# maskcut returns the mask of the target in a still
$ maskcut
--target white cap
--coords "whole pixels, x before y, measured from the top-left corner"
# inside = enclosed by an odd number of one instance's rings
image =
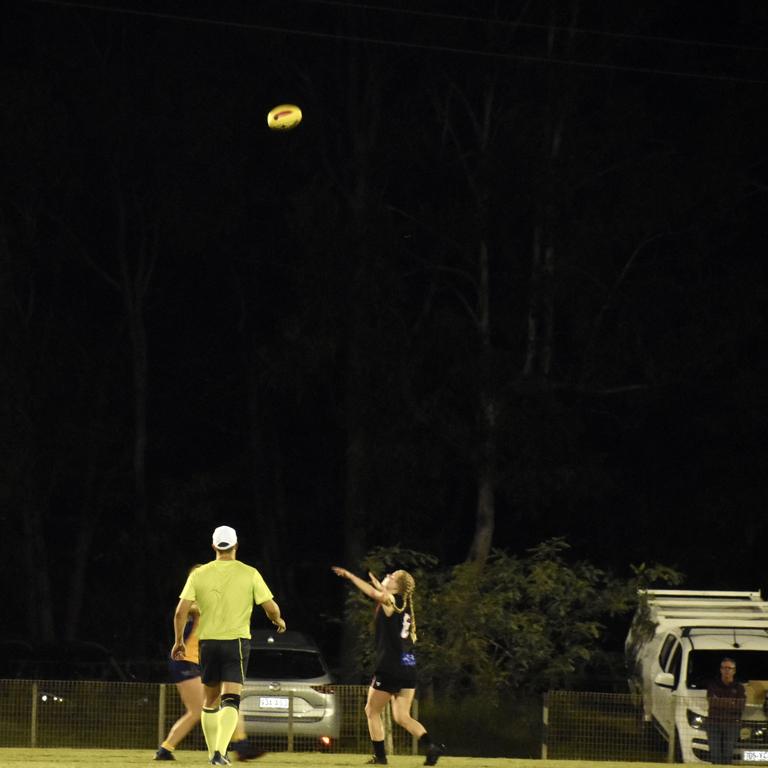
[[[214,548],[221,550],[227,550],[237,544],[237,536],[236,532],[232,527],[226,526],[219,526],[213,531],[212,541]]]

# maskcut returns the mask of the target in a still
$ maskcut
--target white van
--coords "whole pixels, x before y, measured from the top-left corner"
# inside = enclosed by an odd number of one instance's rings
[[[720,662],[726,655],[736,661],[736,679],[745,685],[747,697],[739,739],[734,754],[734,763],[768,764],[768,722],[766,718],[766,693],[768,689],[768,605],[759,592],[663,590],[645,590],[640,593],[640,603],[625,643],[625,651],[630,689],[642,697],[644,720],[653,724],[669,745],[670,753],[678,762],[709,762],[706,722],[708,706],[706,692],[708,681],[718,678]]]

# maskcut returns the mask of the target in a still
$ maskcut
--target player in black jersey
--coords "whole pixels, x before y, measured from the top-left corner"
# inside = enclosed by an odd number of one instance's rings
[[[435,766],[444,749],[444,745],[434,743],[421,723],[411,716],[410,711],[416,688],[416,660],[413,648],[417,638],[414,605],[415,579],[408,572],[399,570],[387,575],[381,583],[371,572],[367,582],[343,568],[334,566],[332,570],[336,575],[349,580],[361,591],[377,603],[375,621],[376,661],[365,709],[374,755],[368,762],[372,764],[387,764],[382,716],[387,703],[391,701],[393,720],[417,738],[426,752],[425,765]]]

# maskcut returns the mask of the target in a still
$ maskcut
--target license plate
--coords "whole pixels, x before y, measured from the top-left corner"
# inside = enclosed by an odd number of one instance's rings
[[[743,762],[768,762],[768,750],[745,750],[743,753]]]
[[[261,696],[259,699],[260,708],[265,709],[288,709],[289,703],[288,697],[275,697]]]

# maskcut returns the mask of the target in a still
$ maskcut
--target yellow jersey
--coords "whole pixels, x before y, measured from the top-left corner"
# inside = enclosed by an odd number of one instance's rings
[[[180,595],[181,599],[196,601],[200,612],[200,618],[197,635],[200,640],[250,638],[250,621],[254,603],[261,605],[274,597],[257,569],[236,560],[214,560],[192,571]]]

